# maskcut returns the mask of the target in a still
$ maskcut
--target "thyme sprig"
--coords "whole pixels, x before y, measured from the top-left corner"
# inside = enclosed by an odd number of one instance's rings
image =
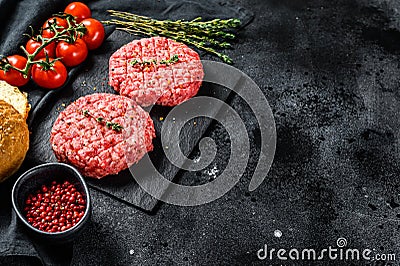
[[[153,65],[157,65],[157,64],[161,65],[163,64],[168,66],[169,65],[177,63],[179,60],[179,56],[176,54],[174,54],[169,60],[164,59],[158,62],[154,59],[148,61],[146,60],[140,61],[137,59],[132,60],[130,63],[133,66],[138,65],[145,66],[153,64]]]
[[[6,72],[13,69],[21,73],[27,78],[30,69],[33,64],[43,64],[38,60],[33,59],[48,45],[53,42],[64,40],[62,41],[73,42],[77,36],[83,36],[86,31],[86,27],[82,24],[76,24],[75,17],[69,14],[60,13],[53,16],[62,18],[66,20],[68,24],[68,28],[64,28],[56,24],[56,20],[50,21],[48,23],[49,27],[40,30],[42,31],[48,29],[53,32],[54,32],[54,36],[50,38],[44,38],[40,34],[34,37],[33,38],[34,32],[32,27],[30,27],[32,36],[29,36],[37,41],[41,41],[41,45],[37,48],[35,52],[31,54],[26,50],[24,46],[20,46],[21,50],[23,51],[27,58],[27,63],[25,68],[21,69],[17,68],[10,64],[6,56],[0,55],[0,69]]]
[[[137,15],[131,13],[112,10],[108,10],[111,16],[118,18],[102,22],[109,25],[116,25],[118,30],[122,30],[135,35],[156,36],[163,36],[194,46],[211,54],[213,54],[219,57],[226,63],[233,63],[232,59],[228,56],[216,50],[217,49],[222,49],[231,48],[229,41],[235,38],[235,34],[231,32],[232,29],[237,28],[241,25],[241,21],[235,18],[229,19],[216,19],[208,21],[202,21],[201,16],[191,21],[178,20],[174,21],[170,20],[157,20],[149,17]]]
[[[90,110],[83,110],[82,113],[85,117],[90,117],[96,120],[97,123],[104,125],[109,129],[111,129],[117,132],[122,132],[120,131],[124,128],[118,123],[115,123],[107,121],[102,117],[96,117],[92,115],[89,111]]]

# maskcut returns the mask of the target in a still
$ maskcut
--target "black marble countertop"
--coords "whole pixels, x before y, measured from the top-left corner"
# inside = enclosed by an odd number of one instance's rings
[[[309,248],[322,249],[337,245],[337,239],[346,238],[347,247],[372,250],[376,253],[397,254],[400,261],[400,188],[400,74],[400,3],[393,0],[384,1],[254,0],[237,0],[233,1],[255,12],[255,21],[242,31],[234,50],[229,51],[235,61],[235,66],[251,77],[262,89],[274,112],[278,138],[275,159],[267,178],[257,190],[249,193],[248,186],[258,153],[257,126],[250,109],[236,96],[232,104],[245,122],[251,139],[252,156],[244,177],[231,191],[216,201],[197,207],[181,207],[160,203],[156,212],[150,215],[115,200],[97,191],[93,191],[93,223],[74,244],[72,265],[233,265],[268,264],[270,261],[259,261],[256,252],[267,244],[269,248]],[[221,125],[215,124],[207,134],[214,138],[219,148],[217,158],[208,168],[196,173],[183,173],[182,183],[195,184],[209,180],[213,169],[222,170],[229,153],[229,137]],[[273,263],[279,265],[350,265],[349,261],[302,262],[298,261],[283,262],[276,259]]]

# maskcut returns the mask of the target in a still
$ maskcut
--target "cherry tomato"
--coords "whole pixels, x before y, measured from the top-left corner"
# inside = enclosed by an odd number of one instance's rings
[[[41,87],[49,89],[54,89],[62,86],[66,82],[67,78],[67,71],[65,66],[59,61],[55,61],[52,66],[48,69],[39,64],[34,64],[32,67],[32,78],[35,83]],[[40,61],[46,61],[43,57]],[[50,63],[54,59],[49,59]]]
[[[36,55],[34,59],[36,60],[41,58],[45,58],[46,57],[45,53],[47,53],[48,57],[54,58],[55,56],[55,42],[52,42],[46,46]],[[43,44],[39,41],[34,40],[36,39],[31,39],[27,42],[26,46],[26,50],[31,54],[32,54]]]
[[[91,17],[91,11],[88,6],[81,2],[72,2],[65,8],[64,13],[70,14],[74,16],[76,18],[76,22],[79,23],[83,20]]]
[[[29,75],[26,77],[21,73],[13,69],[10,69],[6,72],[0,69],[0,80],[3,80],[10,84],[10,85],[19,87],[24,85],[28,83],[29,79]],[[26,58],[19,55],[12,55],[7,57],[8,60],[11,65],[19,69],[23,70],[26,66],[27,62]]]
[[[88,50],[86,45],[84,41],[80,38],[79,38],[73,43],[69,43],[65,41],[61,41],[57,44],[56,49],[56,56],[61,59],[61,60],[66,66],[71,67],[78,65],[83,62],[86,58],[88,54]]]
[[[57,30],[59,32],[63,30],[64,29],[68,28],[68,22],[64,19],[57,17],[53,17],[51,18],[50,18],[43,24],[42,29],[43,29],[42,36],[45,38],[50,38],[54,36],[56,34],[52,31],[51,31],[49,27],[50,27],[49,22],[54,24],[55,21],[56,25],[62,27]]]
[[[95,19],[91,18],[87,19],[84,19],[81,23],[85,26],[87,30],[85,34],[82,38],[85,42],[89,50],[92,50],[98,48],[102,43],[104,39],[105,35],[104,27],[103,26],[101,22]]]

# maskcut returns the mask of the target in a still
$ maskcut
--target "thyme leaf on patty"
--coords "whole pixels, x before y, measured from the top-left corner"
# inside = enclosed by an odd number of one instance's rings
[[[95,117],[91,114],[90,114],[89,110],[83,110],[82,113],[85,117],[89,117],[95,119],[97,123],[104,125],[109,129],[111,129],[117,132],[121,132],[121,131],[123,128],[120,124],[107,121],[105,121],[103,117]]]
[[[167,65],[174,64],[178,62],[179,60],[179,56],[176,54],[174,54],[171,58],[167,60],[166,59],[160,60],[162,61],[157,62],[157,60],[153,59],[149,61],[143,60],[142,62],[136,59],[133,60],[129,63],[133,66],[140,64],[141,66],[152,65],[150,64],[158,65],[156,64],[163,65],[161,64]]]

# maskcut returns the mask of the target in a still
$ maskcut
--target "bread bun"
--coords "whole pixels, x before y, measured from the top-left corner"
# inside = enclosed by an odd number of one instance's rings
[[[0,81],[0,100],[3,100],[8,103],[12,105],[22,116],[25,120],[27,119],[30,108],[27,97],[26,93],[22,93],[18,88],[10,85],[6,82],[4,81]]]
[[[24,117],[10,104],[0,99],[0,182],[4,181],[5,179],[9,177],[17,171],[21,165],[29,148],[29,132],[27,124]]]

